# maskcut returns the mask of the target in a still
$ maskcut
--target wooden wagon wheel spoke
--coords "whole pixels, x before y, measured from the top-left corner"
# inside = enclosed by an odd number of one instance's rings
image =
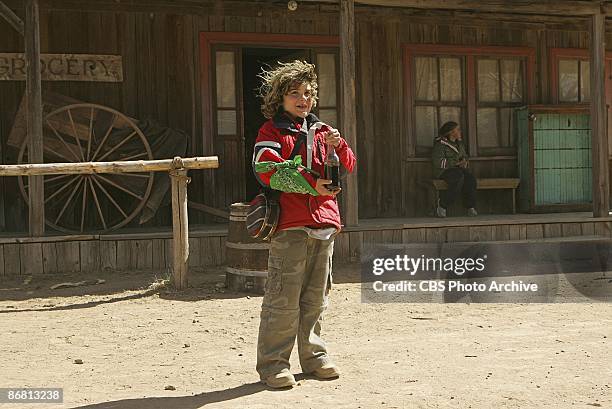
[[[77,143],[81,157],[81,161],[85,163],[85,158],[84,156],[82,147],[80,143],[80,140],[72,115],[70,108],[69,110],[68,108],[67,113],[70,120],[74,135],[73,135]]]
[[[80,231],[83,232],[84,230],[84,226],[86,209],[87,201],[86,203],[87,191],[87,184],[85,181],[83,184],[82,209],[81,216],[80,228]]]
[[[97,179],[98,178],[92,178],[93,180],[97,185],[100,189],[106,196],[109,200],[119,211],[123,216],[127,218],[128,216],[125,212],[121,207],[108,192]]]
[[[130,139],[135,136],[136,136],[136,132],[135,131],[131,133],[118,144],[108,151],[102,156],[98,159],[98,161],[102,161],[112,153],[114,152],[122,146]]]
[[[113,125],[116,119],[116,115],[114,115],[112,121],[111,119],[109,127],[107,130],[102,140],[94,152],[90,160],[91,161],[95,161],[97,155],[105,143],[109,136],[113,128]]]
[[[83,179],[79,179],[79,180],[77,184],[64,204],[64,205],[53,223],[58,224],[62,216],[78,190],[80,187],[83,181]]]
[[[79,179],[78,174],[77,176],[73,176],[73,179],[63,186],[50,196],[46,198],[45,198],[44,202],[45,204],[47,203],[55,197],[65,190],[72,184]]]
[[[47,120],[47,125],[51,128],[53,132],[66,148],[66,149],[72,153],[76,160],[76,162],[80,162],[80,160],[78,156],[70,147],[53,126],[49,120]]]
[[[116,188],[132,196],[141,200],[145,199],[144,198],[129,190],[110,180],[105,177],[98,174],[94,174],[94,177],[98,178]]]
[[[144,152],[142,153],[141,153],[127,157],[123,158],[120,158],[121,161],[126,161],[133,160],[140,157],[146,157],[148,153]]]
[[[121,176],[130,177],[146,178],[150,178],[151,177],[151,173],[144,174],[138,173],[122,173]]]
[[[94,108],[92,107],[90,111],[89,130],[88,135],[89,137],[87,145],[87,153],[86,158],[89,162],[90,158],[91,144],[93,137],[93,124],[94,112]]]
[[[43,183],[49,183],[62,179],[69,177],[74,177],[74,175],[70,174],[66,174],[64,175],[60,175],[52,177],[45,177],[43,181]],[[24,188],[28,189],[29,183],[24,182]]]
[[[60,175],[44,179],[44,183],[48,183],[65,178],[72,176],[75,176],[71,174],[63,174],[65,175]]]
[[[100,205],[95,188],[94,187],[91,178],[87,178],[88,183],[89,181],[91,191],[96,205],[97,210],[101,220],[105,230],[106,228],[107,230],[107,225],[101,209]]]

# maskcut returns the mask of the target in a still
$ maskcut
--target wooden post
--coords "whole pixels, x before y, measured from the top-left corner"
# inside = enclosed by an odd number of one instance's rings
[[[172,201],[173,225],[173,283],[177,290],[182,290],[187,288],[188,262],[189,253],[188,230],[187,193],[187,185],[191,179],[187,175],[187,171],[183,166],[181,158],[176,157],[173,162],[173,169],[169,172],[171,179]]]
[[[29,138],[28,153],[28,163],[43,163],[43,138],[41,80],[39,13],[38,0],[26,0],[25,40],[25,51],[27,79],[26,84],[27,114],[27,133]],[[45,228],[44,211],[44,181],[42,176],[30,176],[28,190],[29,202],[29,231],[31,236],[43,236]]]
[[[592,15],[591,30],[591,52],[590,56],[591,76],[591,106],[590,110],[592,135],[592,147],[593,213],[593,217],[603,217],[609,215],[609,181],[608,142],[606,128],[605,76],[605,16],[600,12]]]
[[[0,16],[4,17],[5,20],[17,31],[24,37],[24,23],[4,2],[0,0]]]
[[[355,79],[356,75],[355,64],[355,23],[354,0],[340,0],[340,36],[341,46],[340,63],[342,92],[341,103],[341,118],[342,132],[353,152],[357,155],[357,131]],[[343,186],[343,203],[344,225],[349,226],[358,225],[358,188],[357,166],[348,176]]]

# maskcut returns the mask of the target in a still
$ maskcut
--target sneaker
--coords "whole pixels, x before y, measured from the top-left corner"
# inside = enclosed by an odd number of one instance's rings
[[[472,207],[467,209],[467,215],[470,217],[474,217],[478,215],[478,214],[475,208]]]
[[[294,376],[290,373],[288,369],[282,369],[279,373],[271,375],[266,378],[261,382],[265,383],[269,387],[277,389],[278,388],[290,388],[296,385],[297,383],[295,380]]]
[[[436,216],[440,218],[445,218],[446,216],[446,209],[440,206],[437,206],[436,211]]]
[[[330,379],[337,378],[341,375],[337,367],[334,363],[328,363],[317,369],[312,372],[315,377],[323,379]]]

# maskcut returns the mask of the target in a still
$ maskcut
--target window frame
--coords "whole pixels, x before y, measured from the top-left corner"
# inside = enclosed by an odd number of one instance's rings
[[[550,67],[551,101],[552,99],[553,104],[566,105],[577,105],[590,106],[590,102],[561,101],[559,99],[559,62],[564,59],[573,59],[590,62],[590,55],[588,49],[572,48],[551,48],[549,57]],[[608,72],[606,72],[606,82],[605,86],[607,95],[612,96],[612,88],[608,79]],[[612,52],[606,51],[605,55],[606,71],[608,71],[608,63],[612,62]]]
[[[417,156],[416,143],[415,99],[414,70],[414,57],[418,56],[443,57],[459,57],[463,59],[464,93],[466,97],[465,104],[465,121],[464,128],[468,141],[468,150],[472,158],[490,158],[496,155],[506,155],[510,157],[516,157],[516,148],[485,148],[486,152],[479,151],[476,129],[476,115],[478,104],[476,66],[478,57],[509,58],[520,58],[525,61],[523,71],[524,76],[523,87],[525,91],[525,105],[534,103],[535,66],[536,52],[534,47],[485,46],[471,47],[460,45],[412,44],[402,44],[403,54],[404,107],[403,111],[405,120],[403,128],[405,133],[403,136],[407,142],[407,157],[424,157],[421,153]]]

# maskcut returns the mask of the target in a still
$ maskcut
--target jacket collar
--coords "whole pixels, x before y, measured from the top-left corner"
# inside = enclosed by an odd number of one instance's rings
[[[449,147],[455,151],[455,152],[459,153],[458,147],[457,147],[455,143],[451,142],[448,138],[443,137],[439,137],[435,140]]]
[[[284,129],[295,133],[299,132],[294,121],[281,109],[276,114],[273,118],[273,122],[275,127],[279,129]],[[306,121],[309,128],[314,124],[319,121],[318,117],[311,113],[309,113],[306,118]]]

